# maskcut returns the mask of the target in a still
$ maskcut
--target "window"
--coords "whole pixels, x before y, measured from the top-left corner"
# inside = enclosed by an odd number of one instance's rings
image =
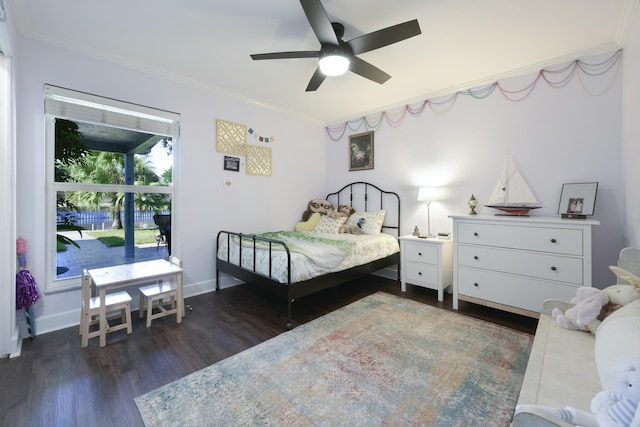
[[[47,152],[47,253],[45,290],[50,291],[80,287],[79,277],[83,268],[93,268],[167,257],[169,248],[154,221],[154,214],[171,214],[176,210],[172,204],[176,191],[173,176],[173,157],[179,132],[179,114],[168,112],[47,85],[45,89],[45,125]]]

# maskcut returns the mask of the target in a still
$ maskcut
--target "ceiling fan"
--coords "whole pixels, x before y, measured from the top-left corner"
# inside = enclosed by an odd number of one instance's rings
[[[313,30],[321,45],[321,49],[317,51],[302,51],[255,54],[250,55],[253,60],[307,58],[319,58],[319,65],[312,77],[306,89],[307,92],[317,90],[327,76],[337,76],[349,71],[380,84],[385,83],[391,76],[373,65],[357,57],[356,55],[383,47],[422,34],[417,20],[412,20],[357,37],[346,42],[342,40],[344,33],[344,26],[339,23],[332,23],[329,18],[320,0],[299,0]]]

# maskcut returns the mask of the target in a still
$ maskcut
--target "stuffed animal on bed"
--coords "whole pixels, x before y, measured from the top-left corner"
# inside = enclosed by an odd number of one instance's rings
[[[355,209],[348,205],[340,205],[339,204],[338,209],[334,215],[334,219],[336,215],[345,216],[347,220],[354,212],[355,214]],[[339,230],[339,233],[347,233],[346,221],[345,219],[345,224],[342,225]],[[351,234],[355,234],[357,233],[353,233]]]
[[[323,215],[334,217],[336,212],[331,202],[321,199],[313,199],[308,203],[308,207],[302,216],[302,220],[295,225],[295,231],[313,231]]]
[[[332,203],[326,200],[320,199],[314,199],[309,201],[307,209],[302,216],[302,221],[307,221],[313,213],[318,213],[321,215],[332,215],[334,211],[334,208]]]
[[[346,233],[351,234],[357,235],[364,234],[363,227],[364,223],[366,222],[366,218],[359,218],[357,222],[354,224],[347,224],[344,226],[345,230]]]
[[[355,213],[355,209],[349,205],[340,204],[337,211],[344,214],[348,217]]]

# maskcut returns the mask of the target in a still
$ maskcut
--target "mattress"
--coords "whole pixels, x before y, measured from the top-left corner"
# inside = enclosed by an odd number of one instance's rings
[[[274,232],[257,235],[285,242],[289,248],[291,259],[291,283],[301,282],[325,274],[344,270],[389,256],[399,251],[399,244],[394,236],[384,233],[375,235],[333,234],[306,232]],[[275,244],[271,245],[271,256],[267,244],[256,240],[256,249],[255,272],[281,283],[287,283],[287,255],[280,245]],[[243,238],[242,250],[240,250],[239,238],[233,235],[229,240],[223,232],[218,243],[217,258],[238,265],[241,251],[241,266],[254,272],[254,261],[253,238]]]

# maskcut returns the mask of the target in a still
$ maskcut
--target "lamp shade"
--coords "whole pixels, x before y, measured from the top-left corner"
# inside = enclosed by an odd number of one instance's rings
[[[428,202],[438,200],[437,187],[420,187],[418,192],[418,196],[417,200],[423,202]]]

